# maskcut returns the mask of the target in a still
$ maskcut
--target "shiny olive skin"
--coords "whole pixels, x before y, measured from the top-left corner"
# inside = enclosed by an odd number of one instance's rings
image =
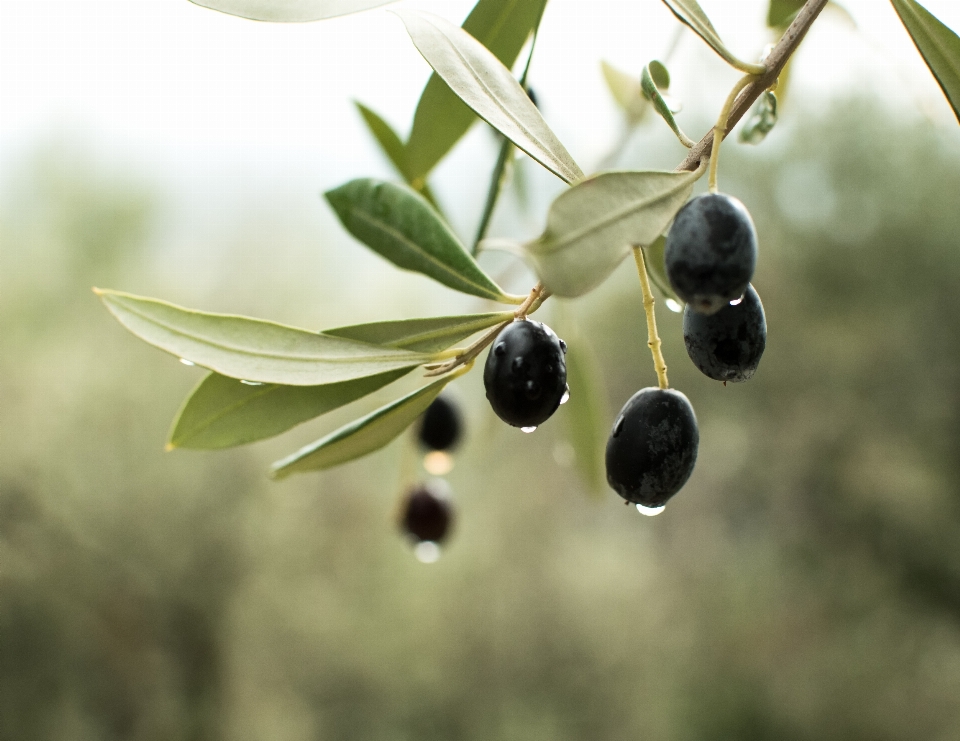
[[[456,447],[462,435],[463,425],[462,416],[457,405],[447,395],[440,395],[433,401],[422,416],[418,430],[418,440],[423,448],[435,451],[447,451]]]
[[[539,322],[527,319],[512,322],[499,334],[488,354],[484,369],[484,384],[487,398],[496,414],[505,422],[516,427],[536,427],[548,419],[558,408],[567,389],[565,356],[566,346],[549,327]]]
[[[425,483],[414,486],[406,493],[402,507],[400,524],[403,531],[419,542],[431,541],[439,544],[449,535],[454,518],[454,510],[449,498],[441,486],[431,483]]]
[[[680,209],[668,234],[665,247],[665,267],[670,283],[677,295],[695,311],[704,314],[715,313],[743,294],[753,275],[757,259],[757,238],[752,219],[741,202],[729,195],[709,193],[691,199]]]
[[[711,379],[727,382],[742,382],[751,378],[756,371],[765,348],[767,331],[764,311],[758,293],[749,285],[743,297],[737,304],[729,304],[712,315],[706,316],[693,311],[688,305],[684,310],[683,323],[684,342],[688,355],[697,367]]]
[[[699,438],[698,426],[692,406],[685,395],[675,390],[650,387],[640,390],[627,401],[616,420],[607,443],[605,460],[608,484],[622,497],[630,502],[653,508],[662,506],[683,487],[692,473],[697,457]]]

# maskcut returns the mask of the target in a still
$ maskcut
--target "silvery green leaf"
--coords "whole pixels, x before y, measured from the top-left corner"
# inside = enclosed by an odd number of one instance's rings
[[[433,355],[380,346],[242,316],[209,313],[190,310],[162,301],[114,291],[96,290],[104,304],[128,330],[150,344],[189,362],[232,378],[257,382],[304,386],[328,384],[362,378],[401,369],[410,369],[436,359]]]
[[[652,103],[655,110],[664,120],[675,134],[686,147],[692,147],[695,143],[682,132],[673,115],[674,111],[661,94],[660,88],[669,87],[669,74],[666,69],[661,63],[654,61],[644,67],[641,76],[641,88],[644,96]],[[656,81],[659,76],[660,82]]]
[[[406,149],[407,166],[410,177],[423,179],[457,142],[477,119],[476,115],[454,94],[440,76],[435,73],[430,77],[418,103]],[[524,44],[539,24],[547,0],[479,0],[462,25],[463,30],[477,40],[508,68],[513,66]]]
[[[399,267],[422,273],[455,290],[493,300],[511,300],[479,266],[449,227],[423,197],[407,186],[367,178],[354,180],[324,194],[347,230],[364,244]]]
[[[890,0],[919,51],[947,98],[956,115],[960,121],[960,37],[914,0]]]
[[[539,111],[511,73],[493,54],[467,32],[442,18],[426,13],[404,10],[397,11],[414,43],[425,59],[456,95],[476,113],[527,154],[568,183],[582,179],[583,173],[546,123]]]
[[[601,66],[604,79],[614,99],[627,116],[628,120],[632,123],[637,123],[641,121],[645,113],[649,108],[649,102],[644,98],[639,79],[611,65],[605,61],[601,61]]]
[[[454,376],[445,376],[343,427],[273,464],[271,474],[275,478],[283,478],[295,472],[311,471],[327,469],[371,453],[385,446],[397,437],[421,415]]]
[[[762,74],[766,69],[761,65],[755,65],[746,63],[737,58],[725,45],[709,19],[696,0],[662,0],[678,19],[689,27],[698,35],[726,61],[738,69],[751,74]]]
[[[213,373],[204,378],[187,399],[174,421],[167,448],[215,449],[236,446],[277,435],[299,424],[372,393],[408,373],[410,369],[400,369],[377,375],[338,383],[315,386],[292,386],[273,384],[251,385]],[[445,349],[477,332],[511,318],[512,312],[376,322],[327,330],[325,334],[419,352],[434,352]]]
[[[564,408],[569,440],[573,449],[576,466],[585,483],[592,492],[601,491],[605,480],[603,456],[609,424],[604,411],[604,396],[602,390],[602,374],[598,368],[592,348],[583,336],[577,333],[565,332],[568,348],[566,357],[567,379],[570,390],[570,398]]]
[[[314,21],[357,12],[386,4],[393,0],[190,0],[197,5],[232,15],[259,21],[282,22],[301,22]]]
[[[651,171],[602,173],[585,180],[561,194],[550,207],[545,231],[539,238],[524,245],[530,260],[543,284],[555,295],[570,297],[579,296],[595,288],[616,268],[634,245],[654,243],[690,195],[694,184],[703,172],[703,168],[694,172],[667,172]]]
[[[765,91],[755,103],[748,119],[740,130],[739,142],[755,145],[762,142],[777,123],[777,97],[773,92]]]
[[[661,234],[655,241],[648,245],[643,246],[644,262],[650,279],[665,298],[673,299],[678,304],[682,306],[684,302],[676,294],[671,286],[666,273],[665,262],[665,253],[666,235]]]

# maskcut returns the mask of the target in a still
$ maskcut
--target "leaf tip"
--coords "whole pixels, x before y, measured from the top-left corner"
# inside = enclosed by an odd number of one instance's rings
[[[172,441],[168,442],[164,445],[164,452],[171,452],[177,448],[177,445]]]

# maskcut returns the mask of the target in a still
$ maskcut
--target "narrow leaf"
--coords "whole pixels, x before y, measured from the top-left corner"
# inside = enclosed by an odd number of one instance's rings
[[[371,453],[385,446],[399,435],[422,414],[454,376],[446,376],[337,430],[272,465],[273,478],[283,478],[295,472],[321,470],[338,465]]]
[[[504,293],[480,267],[447,225],[422,197],[409,187],[372,179],[358,179],[325,193],[326,197],[346,229],[368,247],[401,268],[422,273],[453,289],[469,294],[495,300],[504,300]]]
[[[355,340],[362,342],[418,352],[431,353],[443,350],[475,333],[512,318],[514,312],[496,312],[481,314],[423,318],[378,322],[325,330],[324,334]]]
[[[738,59],[724,44],[709,19],[696,0],[662,0],[678,19],[689,27],[698,35],[726,61],[733,66],[745,72],[753,74],[762,74],[766,69],[761,65],[755,65],[746,63]]]
[[[960,121],[960,37],[914,0],[890,0],[919,51],[947,98],[956,115]]]
[[[762,142],[774,127],[778,119],[778,102],[775,93],[768,91],[764,91],[755,104],[748,119],[740,130],[739,142],[755,145]]]
[[[440,17],[425,13],[404,10],[397,11],[414,43],[426,60],[457,96],[487,122],[534,159],[568,183],[581,179],[583,173],[542,117],[539,111],[507,68],[488,50],[467,32]]]
[[[252,385],[214,373],[208,374],[185,401],[173,424],[167,448],[220,449],[245,444],[277,435],[301,423],[368,395],[408,373],[411,369],[401,369],[360,379],[316,386],[292,386],[272,384]]]
[[[787,28],[793,19],[805,3],[805,0],[770,0],[768,8],[766,23],[768,27],[777,31],[781,32]]]
[[[412,178],[406,165],[405,146],[394,130],[381,116],[371,109],[358,101],[354,102],[369,130],[385,155],[401,176],[430,203],[435,210],[442,215],[439,206],[424,178],[417,179]]]
[[[694,172],[663,172],[651,171],[602,173],[585,180],[561,194],[551,205],[544,233],[538,239],[524,245],[539,277],[553,294],[570,297],[579,296],[595,288],[615,269],[635,244],[648,244],[655,241],[690,195],[693,185],[703,172],[703,168]]]
[[[424,178],[466,132],[477,116],[453,93],[441,77],[434,73],[430,78],[418,103],[407,148],[407,163],[412,179]],[[475,38],[509,69],[513,66],[525,42],[538,26],[547,0],[479,0],[463,24],[463,30]]]
[[[190,0],[197,5],[232,15],[255,20],[277,22],[308,22],[353,13],[386,4],[393,0]]]
[[[644,96],[651,101],[656,112],[660,115],[683,144],[688,147],[692,147],[695,143],[683,133],[676,121],[670,106],[661,94],[659,87],[669,87],[669,75],[666,69],[661,63],[655,61],[644,67],[641,76],[641,88]],[[661,77],[659,82],[655,80],[657,76]]]
[[[600,491],[604,482],[604,469],[603,458],[608,426],[604,407],[601,383],[602,375],[597,365],[594,352],[583,336],[565,332],[569,349],[566,358],[567,376],[571,396],[565,408],[568,427],[568,438],[573,448],[577,468],[586,485],[594,492]]]
[[[204,378],[184,403],[171,429],[168,448],[214,449],[235,446],[274,436],[308,420],[344,405],[375,391],[408,373],[410,369],[401,369],[365,378],[320,386],[291,386],[267,384],[253,386],[213,373]],[[434,352],[445,349],[460,340],[512,317],[512,312],[392,321],[350,326],[331,330],[324,333],[350,339],[422,352]]]
[[[127,329],[148,343],[190,362],[229,377],[259,382],[303,386],[336,383],[380,374],[395,370],[412,368],[435,359],[432,355],[379,346],[241,316],[208,313],[190,310],[162,301],[118,292],[95,289],[106,306]]]

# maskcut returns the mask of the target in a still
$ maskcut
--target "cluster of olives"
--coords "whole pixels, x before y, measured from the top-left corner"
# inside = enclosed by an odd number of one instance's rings
[[[766,345],[766,323],[760,298],[750,284],[757,260],[757,240],[753,223],[743,204],[728,195],[712,193],[693,198],[679,211],[667,239],[665,250],[666,273],[676,294],[686,302],[683,319],[684,340],[688,356],[703,373],[713,380],[737,382],[752,378]],[[608,484],[625,499],[651,512],[659,511],[690,477],[697,457],[699,435],[696,418],[688,398],[672,389],[643,388],[630,398],[616,419],[605,450]]]
[[[675,292],[686,304],[683,317],[684,342],[689,357],[707,377],[726,383],[746,381],[754,375],[766,345],[766,322],[760,298],[750,283],[757,260],[757,237],[752,221],[741,201],[724,194],[711,193],[693,198],[678,212],[665,244],[666,273]],[[667,501],[683,487],[692,473],[698,453],[699,433],[693,408],[685,395],[673,389],[650,387],[639,390],[626,402],[615,421],[607,443],[605,460],[608,483],[619,495],[648,514],[661,511]],[[567,345],[545,324],[525,318],[512,322],[499,334],[488,355],[484,370],[485,393],[495,413],[506,423],[529,432],[548,419],[569,396],[565,357]],[[440,543],[446,536],[454,515],[448,496],[435,485],[420,484],[407,492],[401,527],[418,542]],[[418,432],[422,447],[432,451],[447,451],[455,445],[461,434],[460,413],[448,398],[438,397],[425,413]]]

